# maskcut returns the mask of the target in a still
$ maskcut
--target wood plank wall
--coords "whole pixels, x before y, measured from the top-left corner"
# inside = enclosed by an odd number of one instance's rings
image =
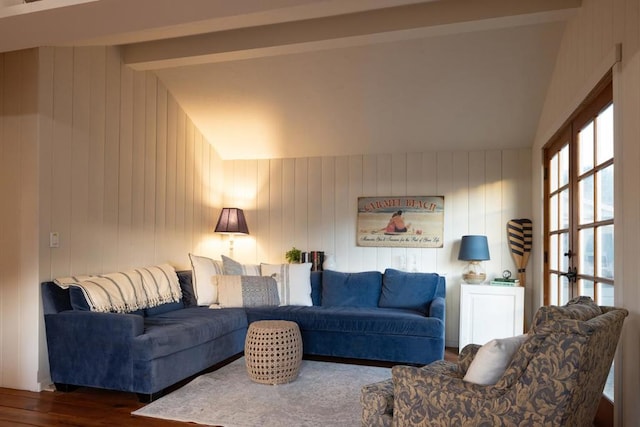
[[[36,371],[38,364],[38,356],[39,316],[38,261],[38,178],[37,115],[37,81],[38,59],[36,50],[0,54],[0,286],[0,386],[33,389],[36,385]]]
[[[216,192],[211,191],[219,177],[212,164],[221,164],[221,160],[167,90],[153,73],[137,72],[121,65],[119,51],[114,48],[42,48],[41,63],[50,70],[51,87],[41,90],[41,115],[51,120],[43,120],[41,145],[49,149],[51,155],[42,159],[41,172],[43,176],[41,194],[43,200],[42,237],[47,243],[50,230],[60,234],[60,248],[44,248],[41,275],[44,279],[70,274],[116,271],[123,268],[168,262],[180,268],[188,267],[188,254],[215,237],[211,233],[217,213]]]
[[[3,202],[0,218],[0,386],[33,390],[48,383],[48,364],[40,306],[39,282],[64,275],[116,271],[130,267],[168,262],[179,268],[188,268],[188,253],[207,249],[219,252],[220,238],[212,233],[221,199],[217,183],[221,182],[222,161],[154,74],[133,71],[121,64],[117,48],[42,48],[34,50],[0,55],[0,193]],[[49,248],[49,234],[53,230],[60,234],[60,248]]]
[[[615,217],[615,304],[627,308],[631,313],[626,320],[615,365],[615,403],[616,425],[635,425],[640,417],[640,407],[637,403],[637,397],[640,393],[640,364],[640,342],[637,337],[640,326],[640,296],[637,243],[640,239],[640,198],[637,191],[640,186],[640,143],[640,31],[640,2],[636,0],[584,0],[578,12],[568,23],[559,51],[533,147],[533,214],[535,219],[542,218],[542,148],[552,134],[558,129],[605,73],[613,67],[615,131],[616,138],[615,153]],[[622,45],[622,62],[614,66],[617,43]],[[542,301],[542,287],[537,287],[534,299],[536,308]]]
[[[528,217],[531,211],[530,149],[460,152],[435,152],[261,160],[244,160],[224,161],[224,185],[223,204],[245,209],[251,236],[235,238],[234,257],[243,262],[284,262],[284,252],[294,246],[304,251],[321,250],[335,255],[338,271],[383,270],[388,267],[403,268],[408,260],[415,258],[417,271],[436,272],[447,276],[447,345],[456,346],[458,341],[459,289],[463,264],[457,260],[460,237],[466,234],[487,234],[490,244],[491,260],[485,263],[489,276],[500,275],[505,268],[515,272],[506,237],[506,224],[509,219]],[[440,249],[368,248],[356,246],[357,200],[358,196],[384,196],[443,195],[445,199],[444,247]],[[219,254],[210,252],[203,254],[217,258]]]

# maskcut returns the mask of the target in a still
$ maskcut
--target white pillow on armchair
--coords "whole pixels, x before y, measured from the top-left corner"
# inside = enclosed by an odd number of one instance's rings
[[[527,338],[526,334],[518,336],[500,339],[491,340],[480,348],[470,365],[463,379],[465,381],[481,385],[494,385],[501,378],[516,352]]]

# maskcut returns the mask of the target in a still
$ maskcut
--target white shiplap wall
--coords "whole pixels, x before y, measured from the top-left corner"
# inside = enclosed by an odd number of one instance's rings
[[[0,55],[0,196],[4,202],[0,215],[0,386],[34,390],[47,385],[48,367],[38,283],[61,275],[115,271],[134,266],[168,262],[179,268],[188,268],[188,252],[220,251],[220,239],[211,232],[221,199],[218,184],[221,180],[222,162],[171,95],[153,74],[133,71],[121,64],[119,52],[114,48],[43,48]],[[49,248],[49,234],[53,230],[60,234],[60,248]]]
[[[37,83],[38,58],[36,50],[0,54],[0,199],[2,203],[0,210],[0,386],[35,389],[38,360],[39,316],[40,310],[38,280],[38,208]]]
[[[416,257],[418,271],[435,272],[447,275],[447,345],[456,345],[458,340],[459,286],[463,264],[457,260],[460,236],[467,234],[487,234],[490,244],[491,260],[485,263],[490,276],[500,275],[503,269],[515,270],[506,239],[506,222],[513,218],[529,217],[531,210],[531,155],[529,149],[462,152],[434,152],[263,160],[244,160],[224,161],[224,204],[245,209],[251,236],[235,238],[235,257],[244,262],[282,262],[286,251],[294,245],[304,251],[321,250],[335,255],[338,271],[383,270],[388,267],[398,267],[399,258]],[[445,199],[445,220],[444,249],[366,248],[356,246],[357,200],[358,196],[386,196],[391,195],[443,195]],[[206,254],[217,258],[217,253]]]
[[[615,414],[617,426],[636,425],[640,415],[640,407],[637,403],[637,397],[640,393],[640,364],[640,343],[638,336],[640,329],[640,277],[638,268],[637,243],[640,239],[640,198],[637,193],[640,183],[640,143],[640,33],[640,2],[636,0],[584,0],[578,14],[569,21],[563,38],[542,113],[534,146],[532,177],[534,197],[533,213],[536,220],[542,218],[542,147],[593,88],[606,72],[613,67],[616,146],[615,151],[616,172],[615,181],[616,216],[615,223],[616,258],[615,267],[615,304],[629,309],[630,314],[625,323],[616,362]],[[534,309],[542,302],[542,287],[534,288]],[[616,65],[616,44],[622,44],[622,62]],[[541,253],[536,253],[539,269],[533,272],[538,279],[542,275]],[[534,238],[541,238],[539,228]]]
[[[41,146],[51,154],[41,160],[42,238],[48,241],[48,232],[60,232],[60,247],[55,249],[43,248],[42,257],[51,259],[42,265],[41,276],[46,279],[62,275],[113,271],[128,267],[168,262],[180,268],[188,267],[187,254],[215,240],[211,230],[220,198],[214,184],[219,177],[220,159],[166,89],[152,73],[136,72],[121,65],[117,49],[95,48],[41,48],[41,66],[50,70],[49,80],[41,88]]]

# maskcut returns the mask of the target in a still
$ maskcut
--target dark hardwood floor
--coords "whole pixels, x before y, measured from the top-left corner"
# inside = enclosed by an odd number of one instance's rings
[[[185,423],[133,416],[130,413],[144,406],[134,393],[129,393],[96,389],[81,387],[71,392],[45,391],[38,393],[4,388],[0,388],[0,427],[13,426],[106,426],[159,427],[184,426]],[[457,360],[457,349],[447,348],[444,359],[452,361]]]

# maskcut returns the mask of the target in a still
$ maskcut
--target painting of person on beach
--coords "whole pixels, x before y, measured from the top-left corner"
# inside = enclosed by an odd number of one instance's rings
[[[391,218],[390,218],[389,222],[385,228],[385,233],[400,233],[407,232],[411,224],[405,224],[404,219],[402,216],[402,210],[398,210],[392,214]]]
[[[444,196],[402,196],[398,197],[358,197],[358,218],[357,241],[358,246],[441,248],[443,243],[444,201]]]

